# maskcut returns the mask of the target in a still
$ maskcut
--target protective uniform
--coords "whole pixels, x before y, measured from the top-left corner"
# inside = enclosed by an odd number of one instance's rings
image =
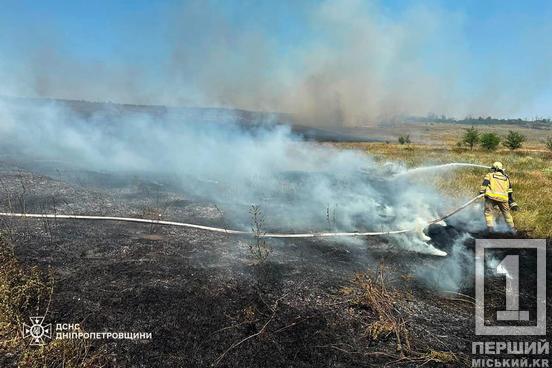
[[[511,214],[510,209],[516,211],[518,207],[513,198],[512,186],[508,175],[506,175],[500,162],[495,162],[492,167],[492,171],[486,175],[481,186],[480,193],[485,195],[485,203],[484,210],[485,220],[489,231],[493,231],[495,226],[495,208],[498,208],[502,214],[508,226],[512,232],[516,231],[512,215]]]

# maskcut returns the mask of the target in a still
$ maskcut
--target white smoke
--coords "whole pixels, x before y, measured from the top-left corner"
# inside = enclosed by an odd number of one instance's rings
[[[470,234],[464,234],[455,240],[446,258],[440,259],[434,264],[427,264],[420,266],[416,266],[414,273],[429,286],[436,289],[448,292],[456,292],[463,287],[468,286],[462,284],[467,280],[473,280],[474,266],[474,257],[473,253],[467,250],[465,244],[467,240],[471,239]]]
[[[397,237],[397,242],[408,249],[432,253],[434,249],[425,243],[421,231],[425,222],[438,217],[438,211],[451,208],[453,204],[443,197],[432,186],[423,186],[402,178],[390,180],[388,167],[376,164],[370,157],[357,151],[336,149],[328,146],[303,141],[286,126],[268,123],[245,127],[236,123],[236,117],[231,112],[219,113],[210,121],[199,115],[168,113],[158,115],[137,111],[120,112],[117,106],[99,110],[86,116],[55,102],[37,102],[22,100],[0,105],[0,128],[4,149],[24,156],[64,160],[88,169],[176,175],[184,192],[214,202],[229,214],[232,225],[246,229],[251,225],[247,210],[253,204],[261,206],[267,220],[267,230],[298,232],[328,230],[327,209],[334,209],[335,213],[332,226],[339,231],[380,231],[420,227],[420,233]]]

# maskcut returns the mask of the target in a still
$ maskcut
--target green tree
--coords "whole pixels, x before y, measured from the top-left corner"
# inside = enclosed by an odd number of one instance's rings
[[[470,147],[471,151],[472,150],[474,149],[472,148],[478,144],[480,139],[480,135],[479,130],[475,128],[472,126],[471,128],[465,129],[466,131],[463,136],[462,140],[462,144],[463,143]]]
[[[410,136],[408,135],[404,136],[400,136],[398,139],[398,142],[402,145],[406,144],[410,144],[411,143]]]
[[[510,149],[510,150],[514,150],[522,147],[522,143],[526,141],[526,137],[520,133],[515,131],[510,130],[503,143],[503,145]]]
[[[500,138],[497,134],[490,132],[481,135],[480,139],[480,143],[482,147],[486,149],[491,151],[496,149],[500,143]]]
[[[552,151],[552,136],[551,136],[547,137],[547,138],[545,142],[545,144],[548,150]]]

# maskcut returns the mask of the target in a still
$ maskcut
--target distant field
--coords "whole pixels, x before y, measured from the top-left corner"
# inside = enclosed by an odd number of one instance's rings
[[[520,230],[528,232],[530,236],[537,238],[552,238],[552,152],[545,152],[544,145],[540,147],[534,143],[537,139],[537,134],[532,132],[531,139],[529,143],[530,150],[522,150],[513,152],[503,149],[493,152],[475,149],[471,150],[454,148],[446,145],[447,139],[453,141],[454,137],[451,131],[448,139],[442,131],[437,132],[433,131],[426,134],[437,136],[441,134],[441,144],[425,144],[400,145],[393,143],[340,143],[335,145],[344,148],[353,148],[369,153],[379,160],[389,159],[402,162],[408,167],[415,167],[433,164],[456,162],[465,162],[490,165],[495,161],[501,161],[505,166],[512,179],[515,198],[522,209],[514,214],[516,225]],[[477,194],[484,174],[485,169],[455,169],[449,173],[442,173],[423,178],[433,183],[444,193],[453,196],[457,195],[468,196]],[[456,128],[456,139],[457,141],[459,128]]]
[[[453,146],[458,142],[465,129],[472,126],[468,125],[443,123],[395,123],[393,124],[381,124],[377,126],[372,126],[353,128],[344,128],[340,131],[346,134],[354,134],[371,137],[392,143],[396,143],[399,135],[410,135],[413,144],[427,144],[443,146]],[[533,150],[545,150],[544,140],[548,136],[552,136],[552,129],[538,129],[523,127],[512,125],[477,125],[476,128],[483,132],[493,132],[503,136],[507,134],[509,130],[517,131],[523,134],[527,137],[526,148]]]

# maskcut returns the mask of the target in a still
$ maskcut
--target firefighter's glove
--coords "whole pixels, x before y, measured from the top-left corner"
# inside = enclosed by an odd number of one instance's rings
[[[510,205],[510,209],[513,211],[519,211],[519,207],[517,203],[515,202],[511,202]]]

